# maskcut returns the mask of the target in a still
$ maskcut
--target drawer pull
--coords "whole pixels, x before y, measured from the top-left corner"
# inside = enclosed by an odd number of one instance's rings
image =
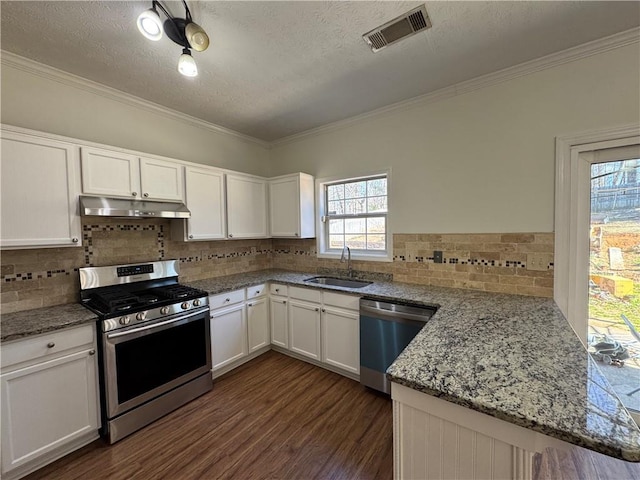
[[[249,302],[248,307],[252,307],[254,305],[250,303]]]
[[[89,351],[89,355],[91,356],[95,355],[96,351],[93,349]]]
[[[230,298],[226,298],[225,301],[226,302],[230,302]]]
[[[314,309],[317,313],[320,309],[316,307],[316,308]]]
[[[259,290],[254,293],[257,295],[261,294],[260,293],[260,290]]]
[[[285,304],[287,303],[286,300],[283,300],[282,303]]]
[[[47,344],[47,348],[51,348],[55,347],[55,343],[54,342],[50,342]]]
[[[279,291],[278,287],[277,289],[276,287],[275,292],[278,293]]]

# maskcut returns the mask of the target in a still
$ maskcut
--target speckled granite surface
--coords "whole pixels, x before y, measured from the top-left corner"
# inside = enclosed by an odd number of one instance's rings
[[[629,461],[640,461],[640,431],[594,363],[555,304],[551,299],[509,295],[380,281],[360,289],[305,284],[303,280],[318,274],[266,270],[192,282],[188,285],[216,294],[271,281],[291,285],[337,291],[386,300],[395,299],[439,307],[437,312],[389,369],[387,374],[392,381],[562,440]],[[78,304],[73,304],[2,315],[2,342],[96,320],[95,316]]]
[[[2,315],[0,323],[0,341],[4,342],[84,324],[97,321],[96,315],[79,304],[67,304],[7,314]]]

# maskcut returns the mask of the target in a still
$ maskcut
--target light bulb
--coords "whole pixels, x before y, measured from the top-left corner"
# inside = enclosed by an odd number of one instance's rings
[[[163,34],[161,20],[155,8],[151,8],[151,9],[143,11],[139,16],[137,20],[137,25],[140,32],[147,38],[153,41],[157,41],[161,39]]]
[[[197,66],[190,52],[187,48],[184,48],[182,54],[179,59],[178,66],[178,70],[182,75],[190,77],[194,77],[198,75]]]
[[[209,38],[204,30],[198,25],[193,22],[191,22],[186,25],[185,30],[185,35],[190,46],[196,51],[201,52],[207,49],[209,45]]]

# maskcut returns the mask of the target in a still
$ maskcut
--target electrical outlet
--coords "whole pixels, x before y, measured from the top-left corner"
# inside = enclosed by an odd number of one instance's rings
[[[553,262],[553,254],[531,253],[527,254],[527,258],[526,269],[536,271],[545,271],[549,269],[549,264]]]
[[[434,263],[443,263],[443,255],[442,251],[434,251],[433,255],[434,259]]]

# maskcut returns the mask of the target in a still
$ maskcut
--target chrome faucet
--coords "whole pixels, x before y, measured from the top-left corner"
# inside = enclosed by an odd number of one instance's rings
[[[351,265],[351,256],[350,249],[349,247],[345,245],[342,251],[340,262],[343,263],[347,260],[347,267],[348,277],[351,278],[353,273]],[[346,251],[346,256],[345,254]]]

